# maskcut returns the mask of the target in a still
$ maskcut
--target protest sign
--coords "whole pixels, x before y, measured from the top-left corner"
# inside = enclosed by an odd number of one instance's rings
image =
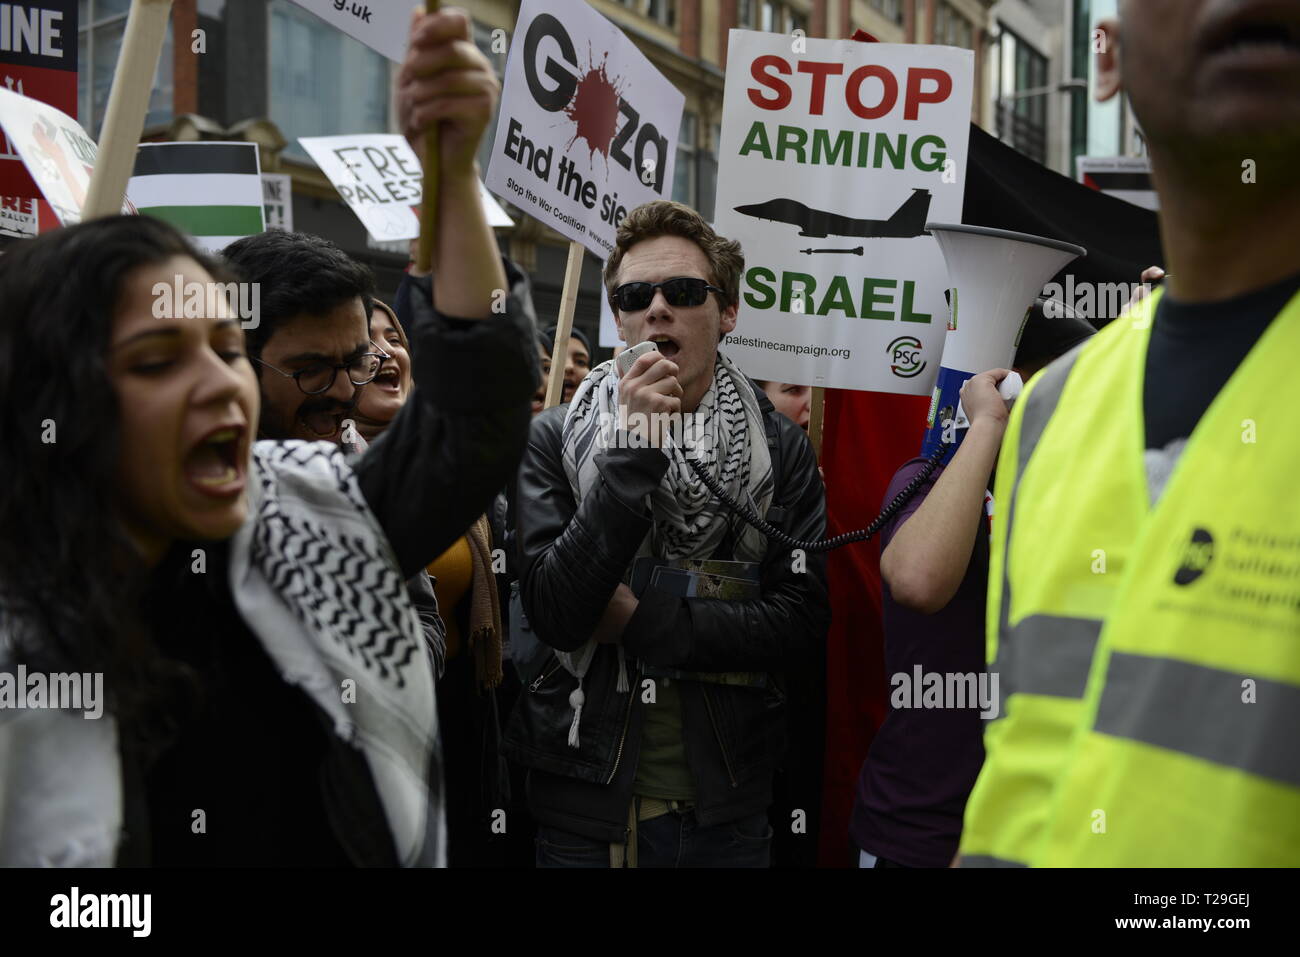
[[[603,283],[603,265],[602,267],[602,283],[599,291],[601,304],[600,310],[599,333],[599,339],[598,344],[602,347],[613,348],[623,344],[619,336],[617,325],[611,305]]]
[[[132,176],[127,186],[127,194],[139,213],[167,221],[190,236],[200,248],[216,253],[237,239],[264,231],[262,188],[257,144],[244,142],[177,142],[139,145]]]
[[[884,44],[809,39],[733,30],[730,35],[719,166],[716,224],[720,234],[742,241],[746,256],[738,327],[723,347],[751,377],[806,385],[910,394],[929,394],[935,382],[947,327],[947,272],[939,246],[923,229],[928,221],[960,222],[973,86],[973,52],[952,47]]]
[[[513,226],[514,222],[503,208],[480,181],[479,187],[480,197],[488,224],[491,228],[508,228]]]
[[[403,61],[407,46],[412,5],[405,5],[394,0],[293,0],[296,4],[342,32],[364,44],[392,61],[399,63]]]
[[[631,208],[657,198],[671,198],[676,146],[685,99],[616,27],[580,0],[523,0],[508,58],[497,130],[486,179],[489,189],[603,260],[611,253],[617,226]]]
[[[419,230],[419,220],[411,207],[420,203],[422,194],[421,165],[413,150],[400,134],[354,134],[328,137],[301,137],[299,141],[335,187],[372,236],[378,240],[415,239]]]
[[[75,120],[53,107],[5,89],[0,89],[0,125],[16,148],[29,172],[63,225],[80,222],[97,153],[96,145]]]
[[[1159,209],[1158,197],[1151,179],[1150,161],[1148,157],[1081,157],[1077,158],[1078,177],[1081,182],[1091,188],[1141,207],[1155,211]]]
[[[0,3],[0,81],[4,88],[50,105],[75,118],[77,110],[78,30],[78,5],[76,0],[41,0],[33,3]],[[13,145],[0,132],[0,197],[36,197],[41,194]]]
[[[354,134],[328,137],[304,137],[299,140],[378,244],[417,238],[420,220],[414,209],[422,203],[421,162],[401,134]],[[512,227],[513,221],[480,182],[479,192],[489,227]]]
[[[280,229],[289,232],[293,231],[293,218],[291,177],[287,174],[262,173],[264,220],[266,229]]]
[[[25,197],[1,197],[0,202],[0,236],[12,238],[29,238],[37,235],[38,229],[37,199]]]

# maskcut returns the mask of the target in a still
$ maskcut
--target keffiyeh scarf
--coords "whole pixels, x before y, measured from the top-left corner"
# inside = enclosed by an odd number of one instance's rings
[[[445,865],[445,827],[441,796],[442,773],[433,672],[419,623],[388,541],[339,449],[325,442],[257,442],[253,449],[250,488],[250,517],[232,540],[231,585],[239,611],[288,680],[301,686],[334,721],[335,732],[364,752],[402,865],[439,866]]]
[[[653,518],[652,528],[637,553],[668,561],[690,558],[709,558],[731,532],[736,561],[760,561],[766,550],[766,539],[713,496],[690,468],[687,458],[696,460],[734,498],[765,516],[774,493],[774,478],[761,410],[751,384],[730,359],[718,352],[712,382],[695,413],[683,416],[682,443],[669,439],[662,452],[670,458],[668,472],[648,499]],[[598,479],[595,454],[618,441],[619,409],[619,381],[612,359],[594,368],[579,387],[569,407],[562,430],[562,463],[577,505]],[[584,698],[582,683],[597,646],[592,639],[574,653],[556,652],[561,664],[580,681],[569,700],[574,712],[568,744],[578,748],[578,731]],[[619,645],[619,692],[628,692],[623,648]]]

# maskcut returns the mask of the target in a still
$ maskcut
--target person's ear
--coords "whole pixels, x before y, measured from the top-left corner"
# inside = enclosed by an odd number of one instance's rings
[[[735,329],[737,322],[738,308],[736,304],[732,303],[720,311],[720,338],[728,334]]]
[[[1120,65],[1120,25],[1118,20],[1111,18],[1100,21],[1091,38],[1096,58],[1096,78],[1095,99],[1099,102],[1107,101],[1123,89]]]
[[[613,315],[616,327],[617,334],[620,341],[627,342],[627,336],[623,327],[620,310],[611,303],[610,305]]]

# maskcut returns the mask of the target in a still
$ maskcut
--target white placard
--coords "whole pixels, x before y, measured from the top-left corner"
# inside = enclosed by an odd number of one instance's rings
[[[33,238],[38,232],[38,213],[35,199],[24,197],[7,197],[0,197],[0,236],[15,238]]]
[[[291,177],[287,174],[262,173],[264,216],[266,229],[279,229],[289,232],[293,232],[292,186]]]
[[[961,222],[973,84],[974,52],[952,47],[802,39],[793,47],[790,36],[733,30],[730,34],[719,165],[716,224],[721,235],[741,240],[746,258],[738,325],[722,346],[749,376],[786,383],[907,394],[930,394],[939,367],[947,323],[947,272],[938,243],[923,231],[925,222]]]
[[[327,137],[303,137],[298,140],[330,180],[342,198],[358,217],[375,240],[387,241],[416,238],[419,231],[419,219],[411,207],[420,203],[422,191],[422,169],[417,156],[401,134],[353,134]]]
[[[392,0],[293,0],[297,5],[307,10],[337,29],[359,41],[392,61],[399,63],[403,61],[408,44],[411,13],[416,4],[407,4]]]
[[[514,222],[485,186],[480,182],[479,187],[480,197],[488,225],[493,228],[509,228],[514,226]]]
[[[510,46],[496,136],[486,179],[489,189],[569,239],[579,242],[603,261],[611,252],[618,222],[634,207],[657,198],[671,198],[677,141],[684,103],[684,95],[669,83],[619,29],[580,0],[524,0]]]
[[[1152,182],[1149,157],[1089,157],[1081,156],[1076,159],[1080,182],[1103,193],[1153,211],[1159,211],[1159,199]]]
[[[75,120],[56,108],[0,87],[0,122],[12,145],[16,147],[33,179],[63,225],[79,223],[97,152],[96,145]],[[123,213],[134,212],[133,207],[126,203]]]
[[[613,348],[623,344],[623,340],[619,336],[617,325],[612,307],[603,282],[604,271],[602,265],[601,280],[599,291],[601,305],[600,310],[599,343],[601,347]]]

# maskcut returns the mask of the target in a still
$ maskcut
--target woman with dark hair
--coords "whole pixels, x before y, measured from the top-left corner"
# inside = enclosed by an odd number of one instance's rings
[[[145,217],[116,217],[55,231],[0,257],[0,475],[0,671],[36,674],[102,674],[108,712],[98,722],[68,710],[0,710],[0,751],[7,761],[0,787],[0,864],[438,864],[445,854],[433,668],[384,529],[413,520],[437,503],[387,500],[327,443],[254,442],[260,397],[238,322],[220,296],[205,296],[205,309],[183,309],[170,290],[213,290],[223,272],[167,225]],[[535,373],[531,324],[516,298],[503,323],[445,320],[417,293],[414,321],[424,334],[443,332],[451,365],[477,362],[499,390],[511,395],[512,407],[491,413],[509,435],[495,481],[482,486],[485,505],[519,455]],[[461,531],[446,527],[429,542],[425,563]]]
[[[255,442],[260,398],[239,322],[212,289],[221,272],[170,227],[145,217],[113,217],[55,231],[12,248],[0,262],[0,674],[100,675],[108,700],[100,721],[63,706],[0,710],[0,864],[438,865],[445,861],[445,833],[433,663],[403,583],[464,532],[456,516],[467,506],[479,513],[511,474],[526,439],[536,364],[526,280],[502,261],[478,200],[474,157],[499,88],[460,11],[416,16],[397,96],[404,129],[421,146],[430,123],[439,124],[441,182],[434,278],[413,291],[411,339],[436,346],[414,372],[422,398],[406,404],[397,453],[411,468],[349,466],[337,445],[321,442]],[[369,382],[364,356],[342,367],[312,371]],[[489,396],[467,403],[465,383],[482,383]],[[441,478],[449,448],[457,455],[457,474]],[[502,289],[507,292],[504,315],[492,315]]]

